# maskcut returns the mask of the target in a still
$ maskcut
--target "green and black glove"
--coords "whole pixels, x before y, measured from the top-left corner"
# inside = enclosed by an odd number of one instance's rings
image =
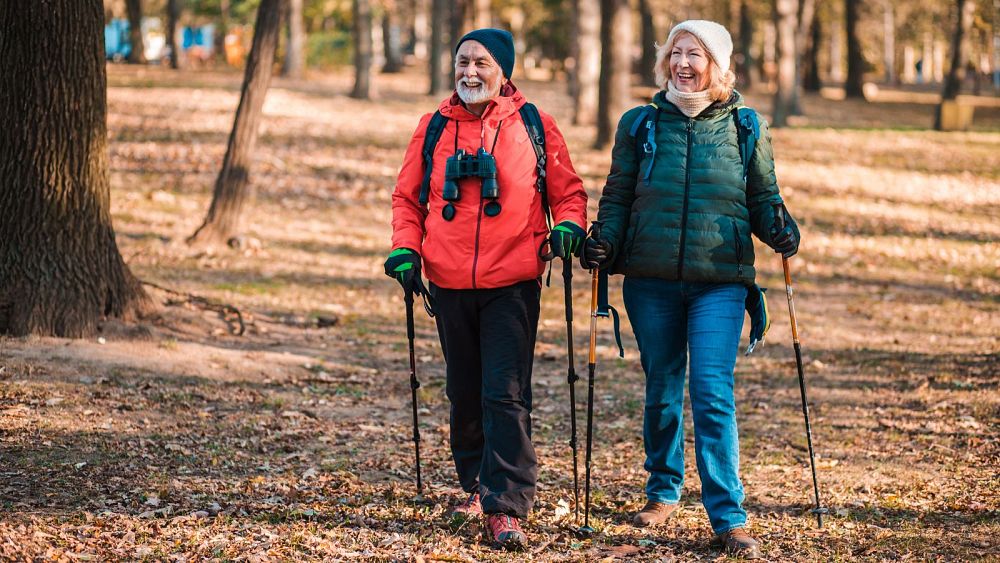
[[[762,288],[755,284],[747,289],[747,296],[745,300],[745,308],[751,321],[751,327],[749,337],[750,341],[745,353],[748,357],[753,351],[762,345],[770,326],[770,319],[765,292],[767,288]]]
[[[550,234],[549,244],[551,252],[554,256],[559,258],[568,259],[573,256],[579,256],[581,251],[586,234],[583,228],[571,221],[564,221],[554,226]]]
[[[386,275],[393,278],[400,283],[404,290],[408,289],[416,291],[423,285],[420,281],[421,273],[421,260],[419,254],[412,250],[407,248],[399,248],[392,251],[385,262],[384,267]]]

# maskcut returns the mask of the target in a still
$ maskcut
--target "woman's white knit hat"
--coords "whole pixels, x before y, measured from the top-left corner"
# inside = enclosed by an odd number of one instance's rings
[[[686,20],[673,27],[667,39],[666,45],[670,45],[677,33],[681,31],[687,31],[699,39],[705,46],[712,58],[724,73],[729,70],[731,56],[733,52],[733,42],[730,34],[725,27],[715,22],[706,20]]]

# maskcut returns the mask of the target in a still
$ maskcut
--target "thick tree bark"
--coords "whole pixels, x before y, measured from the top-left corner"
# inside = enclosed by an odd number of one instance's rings
[[[602,49],[599,88],[599,97],[597,117],[597,135],[594,146],[599,149],[607,148],[613,139],[616,123],[625,110],[630,98],[631,74],[631,54],[634,42],[630,9],[628,0],[601,0],[601,29],[600,33]]]
[[[97,0],[8,0],[0,4],[0,218],[0,334],[82,337],[94,332],[104,317],[129,318],[152,307],[142,288],[121,259],[111,220],[106,121],[106,84],[103,35],[103,5]]]
[[[639,66],[639,74],[641,78],[641,84],[648,86],[655,86],[655,75],[653,69],[655,64],[657,35],[654,18],[650,5],[650,0],[639,0],[639,13],[641,25],[640,37],[642,53]]]
[[[301,78],[305,68],[305,44],[306,40],[303,15],[303,0],[285,0],[287,4],[287,16],[288,42],[286,46],[285,60],[282,66],[282,75],[295,79]]]
[[[371,71],[373,55],[372,22],[371,6],[369,0],[353,0],[353,33],[355,80],[353,89],[350,96],[357,99],[369,99],[371,87]]]
[[[383,0],[382,21],[382,33],[385,62],[381,70],[384,73],[399,73],[403,68],[402,30],[400,24],[400,16],[396,0]]]
[[[431,33],[429,51],[429,62],[430,84],[429,94],[433,96],[439,96],[444,94],[448,91],[450,83],[443,59],[448,50],[446,45],[447,41],[447,30],[449,26],[449,19],[448,0],[431,0]]]
[[[183,67],[183,61],[181,60],[182,52],[182,35],[180,31],[181,0],[167,0],[166,11],[166,43],[170,50],[170,65],[172,69],[178,69]]]
[[[774,11],[777,51],[777,88],[774,98],[773,113],[771,127],[782,127],[787,125],[789,116],[795,113],[796,66],[795,62],[796,54],[795,41],[797,4],[797,0],[775,0]]]
[[[188,239],[189,243],[207,243],[224,242],[239,232],[244,208],[253,197],[252,185],[249,180],[249,172],[263,105],[272,75],[272,69],[281,28],[282,0],[262,0],[258,9],[252,46],[246,64],[241,97],[228,143],[222,169],[216,181],[212,203],[202,226]]]
[[[819,92],[822,87],[822,82],[819,70],[819,51],[822,40],[822,31],[820,18],[818,16],[818,11],[814,11],[813,17],[810,27],[810,36],[803,61],[804,72],[803,73],[802,83],[804,91],[811,92]]]
[[[133,64],[145,64],[147,61],[145,56],[141,30],[142,10],[141,0],[126,0],[126,6],[129,23],[129,34],[131,46],[131,50],[127,60]]]
[[[850,98],[863,98],[864,68],[866,64],[860,43],[859,22],[860,0],[846,0],[845,6],[846,38],[848,52],[847,63],[847,76],[845,84],[845,95]]]

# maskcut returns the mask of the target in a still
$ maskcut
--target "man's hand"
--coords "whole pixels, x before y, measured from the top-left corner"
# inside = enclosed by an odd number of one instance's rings
[[[609,241],[591,238],[587,238],[585,242],[581,258],[581,265],[586,269],[602,269],[610,265],[614,254],[612,246]]]
[[[421,260],[419,255],[413,250],[406,248],[400,248],[391,252],[384,265],[386,275],[395,279],[400,283],[404,290],[408,289],[415,290],[418,286],[421,273]]]
[[[571,221],[563,221],[556,225],[550,233],[549,244],[551,251],[554,256],[559,258],[568,259],[573,256],[579,256],[586,234],[583,228]]]

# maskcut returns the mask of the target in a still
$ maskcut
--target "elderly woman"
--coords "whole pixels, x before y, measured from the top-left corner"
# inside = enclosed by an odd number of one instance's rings
[[[646,489],[647,505],[633,518],[637,527],[662,523],[678,509],[684,475],[683,407],[685,371],[690,359],[690,388],[697,466],[702,486],[702,500],[718,542],[730,553],[750,558],[760,557],[759,545],[745,530],[744,490],[739,475],[739,454],[734,391],[734,368],[749,289],[754,287],[754,249],[750,233],[787,257],[797,252],[799,229],[784,210],[775,177],[771,141],[765,124],[743,105],[743,97],[733,89],[736,76],[729,70],[733,44],[727,29],[712,21],[690,20],[676,25],[657,55],[655,74],[661,89],[650,104],[626,112],[618,126],[611,169],[599,205],[598,220],[603,223],[601,238],[586,241],[583,260],[586,267],[611,268],[611,273],[624,274],[624,302],[637,339],[646,380],[644,419],[645,468],[649,474]]]

